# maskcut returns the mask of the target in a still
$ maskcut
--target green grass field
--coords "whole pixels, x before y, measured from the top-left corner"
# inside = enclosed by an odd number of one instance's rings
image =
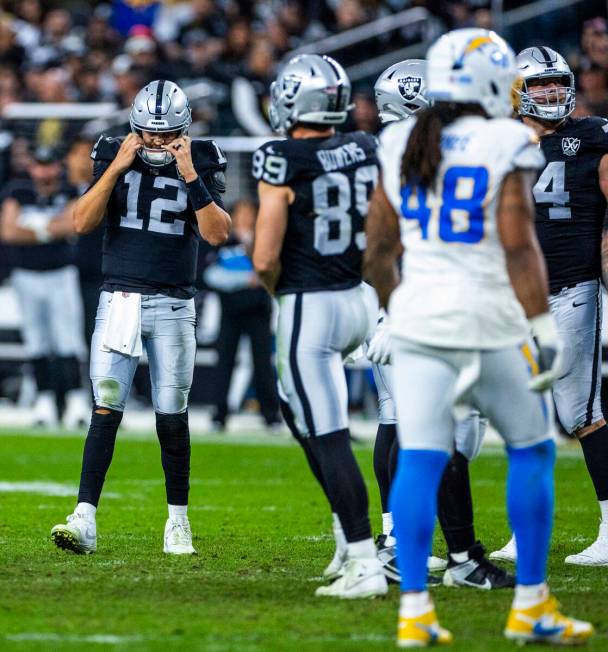
[[[0,650],[166,650],[222,652],[320,651],[381,651],[392,649],[399,595],[395,585],[385,599],[353,602],[314,598],[318,577],[333,552],[328,510],[297,446],[260,439],[242,446],[213,437],[193,444],[190,518],[199,555],[192,558],[170,558],[162,554],[162,535],[166,512],[158,446],[155,440],[119,438],[98,515],[98,554],[81,557],[55,549],[50,542],[49,529],[73,510],[74,498],[69,492],[77,485],[83,442],[81,438],[3,433],[0,438]],[[589,649],[608,650],[608,569],[566,567],[563,562],[564,555],[581,550],[597,533],[597,512],[593,493],[577,448],[561,452],[557,468],[557,510],[549,582],[568,613],[594,621],[598,632]],[[506,591],[493,593],[439,587],[432,591],[443,624],[455,633],[454,651],[483,652],[515,649],[500,636],[512,594]],[[478,536],[490,550],[504,543],[508,535],[504,506],[505,461],[501,453],[490,451],[472,465]],[[362,446],[357,453],[367,478],[374,525],[379,528],[378,496],[373,478],[371,449]],[[25,482],[61,483],[67,496],[56,496],[13,489]],[[435,552],[444,552],[438,538]]]

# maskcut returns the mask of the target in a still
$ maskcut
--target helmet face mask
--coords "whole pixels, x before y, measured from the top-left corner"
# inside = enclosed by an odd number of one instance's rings
[[[517,57],[517,66],[522,79],[521,89],[517,91],[519,98],[517,109],[520,115],[548,121],[561,121],[571,114],[575,107],[575,87],[574,76],[566,62],[560,54],[548,47],[534,47],[523,50]]]
[[[130,114],[131,131],[142,137],[144,132],[153,133],[175,133],[175,137],[186,135],[192,120],[190,106],[186,95],[175,83],[163,80],[157,80],[147,85],[139,91],[134,100]],[[153,167],[161,167],[169,164],[174,160],[174,156],[168,151],[144,145],[137,153],[145,163]]]
[[[306,54],[294,57],[282,69],[270,88],[271,105],[269,111],[269,118],[272,129],[281,134],[285,135],[299,122],[324,125],[340,124],[345,122],[350,105],[351,84],[342,67],[330,57]]]
[[[374,89],[375,98],[380,120],[383,124],[412,116],[418,111],[429,106],[431,103],[426,96],[426,61],[418,59],[410,59],[392,65],[381,74],[375,84]]]

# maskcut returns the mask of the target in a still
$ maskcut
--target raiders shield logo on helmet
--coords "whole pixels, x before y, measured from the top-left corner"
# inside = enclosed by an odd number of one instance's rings
[[[422,78],[410,76],[398,79],[398,89],[403,98],[408,101],[412,101],[419,94],[422,83]]]
[[[286,75],[283,79],[282,83],[284,94],[287,99],[294,99],[301,85],[301,78],[295,75]]]
[[[562,140],[562,145],[563,153],[567,156],[575,156],[579,149],[581,141],[577,138],[571,137],[563,137]]]

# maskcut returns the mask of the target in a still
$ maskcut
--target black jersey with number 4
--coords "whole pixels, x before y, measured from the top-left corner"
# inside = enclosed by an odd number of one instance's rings
[[[109,291],[127,291],[145,294],[164,294],[179,298],[188,298],[194,295],[199,235],[195,214],[188,197],[185,183],[178,173],[175,162],[161,167],[151,167],[137,155],[129,170],[120,176],[112,192],[107,206],[102,259],[103,289]],[[222,207],[221,193],[225,190],[224,174],[227,159],[213,141],[192,140],[192,155],[194,166],[216,203]],[[108,167],[118,152],[122,139],[101,137],[90,154],[94,161],[94,180],[98,180]]]
[[[546,165],[534,187],[534,196],[536,204],[536,224],[539,241],[547,262],[551,292],[554,293],[567,286],[598,278],[601,274],[601,237],[606,207],[606,201],[599,184],[598,170],[601,157],[608,153],[608,121],[597,116],[575,120],[570,118],[554,133],[541,137],[541,147],[546,159]]]
[[[364,224],[371,194],[378,180],[377,142],[374,136],[364,132],[336,133],[329,137],[279,140],[267,143],[254,153],[252,174],[255,178],[273,185],[288,185],[295,193],[295,201],[289,206],[287,227],[281,253],[281,273],[276,290],[277,294],[347,289],[361,283],[362,254],[365,247]]]

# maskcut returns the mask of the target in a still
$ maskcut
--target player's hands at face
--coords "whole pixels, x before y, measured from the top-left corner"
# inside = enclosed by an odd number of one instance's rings
[[[141,137],[134,133],[129,133],[122,143],[112,163],[111,167],[117,172],[121,174],[127,171],[131,165],[137,153],[143,146],[143,141]]]
[[[190,182],[196,179],[197,175],[193,164],[191,152],[191,138],[187,136],[182,136],[161,147],[170,152],[175,158],[179,172],[186,182]]]

